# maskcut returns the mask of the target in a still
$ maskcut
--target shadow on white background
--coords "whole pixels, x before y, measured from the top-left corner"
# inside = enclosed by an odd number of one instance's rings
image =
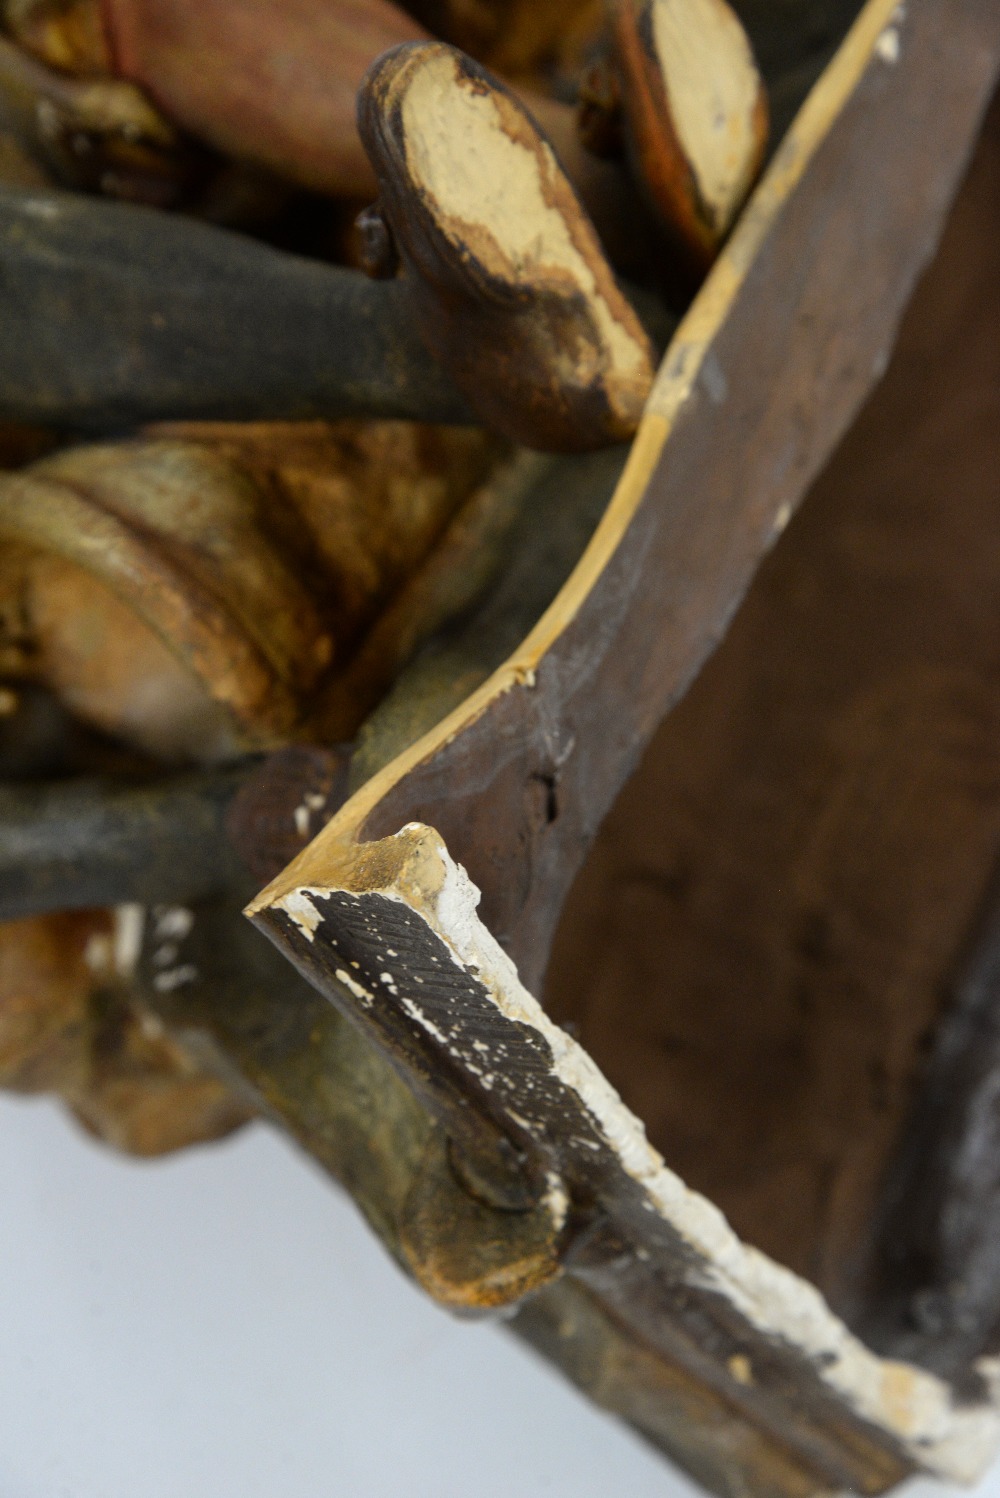
[[[273,1132],[257,1125],[225,1143],[146,1165],[122,1160],[88,1141],[48,1102],[1,1098],[0,1103],[0,1498],[421,1498],[693,1498],[700,1491],[625,1428],[593,1409],[541,1361],[496,1325],[456,1322],[426,1302],[389,1261],[346,1198]],[[911,1483],[906,1498],[943,1498],[948,1489]],[[1000,1471],[975,1491],[1000,1498]]]

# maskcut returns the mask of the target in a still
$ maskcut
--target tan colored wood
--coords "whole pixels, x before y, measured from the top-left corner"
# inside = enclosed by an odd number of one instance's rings
[[[667,232],[695,274],[707,267],[731,227],[760,170],[767,141],[767,100],[750,45],[738,18],[724,0],[618,0],[611,8],[615,63],[620,75],[619,92],[628,145],[637,173]]]
[[[329,685],[342,673],[391,596],[433,550],[449,519],[494,463],[499,445],[475,430],[429,428],[395,423],[276,425],[241,427],[213,424],[177,426],[135,441],[69,448],[0,479],[0,519],[5,627],[0,636],[0,663],[7,673],[48,684],[79,718],[140,747],[155,759],[208,761],[319,732],[316,714]],[[339,695],[339,731],[350,737],[369,705],[362,692],[353,703],[343,690]]]
[[[110,57],[100,7],[91,0],[5,0],[0,9],[5,27],[21,45],[52,66],[79,75],[100,75],[110,70]]]
[[[426,342],[475,411],[489,427],[525,445],[550,450],[598,447],[626,438],[635,430],[653,377],[653,350],[635,313],[620,291],[595,233],[547,141],[515,97],[468,58],[441,43],[425,43],[394,48],[372,67],[359,100],[359,128],[379,181],[379,205],[412,284],[414,311]]]

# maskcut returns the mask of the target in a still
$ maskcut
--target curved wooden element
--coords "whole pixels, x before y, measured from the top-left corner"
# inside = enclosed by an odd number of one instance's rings
[[[920,0],[898,16],[892,0],[871,0],[789,131],[729,243],[669,347],[623,477],[591,544],[558,597],[516,653],[463,705],[360,789],[326,830],[318,848],[384,835],[417,818],[435,827],[483,890],[483,916],[531,987],[537,987],[566,891],[598,825],[656,727],[721,637],[759,563],[882,371],[913,283],[932,253],[996,73],[998,47],[988,0],[959,0],[945,8]]]
[[[520,1312],[525,1332],[604,1402],[626,1414],[719,1492],[803,1494],[839,1489],[877,1492],[916,1469],[969,1480],[988,1462],[999,1436],[993,1359],[966,1370],[959,1390],[927,1371],[876,1357],[834,1317],[813,1287],[739,1241],[715,1208],[672,1175],[585,1051],[550,1022],[527,989],[538,988],[564,896],[599,823],[653,731],[721,637],[755,570],[885,365],[902,309],[931,251],[1000,63],[1000,45],[989,0],[870,1],[788,133],[727,248],[671,344],[623,478],[588,550],[554,603],[515,654],[451,716],[371,779],[248,911],[321,992],[375,1041],[473,1162],[491,1180],[505,1169],[558,1233],[563,1273]]]
[[[433,830],[413,823],[394,837],[332,851],[307,874],[308,853],[294,882],[281,877],[256,904],[258,923],[314,985],[347,1012],[394,1064],[474,1166],[472,1175],[495,1179],[506,1158],[523,1169],[527,1206],[540,1209],[566,1276],[632,1346],[645,1346],[683,1387],[720,1412],[700,1414],[702,1459],[716,1468],[712,1485],[725,1489],[729,1476],[761,1492],[880,1491],[917,1469],[959,1479],[974,1477],[993,1455],[1000,1429],[992,1398],[993,1363],[983,1359],[960,1398],[945,1382],[917,1367],[877,1358],[834,1316],[813,1286],[739,1240],[716,1207],[684,1186],[647,1141],[643,1129],[580,1045],[553,1023],[519,981],[513,965],[475,913],[478,892]],[[443,1303],[483,1309],[522,1300],[521,1246],[510,1232],[509,1295],[499,1293],[505,1277],[494,1266],[489,1297]]]

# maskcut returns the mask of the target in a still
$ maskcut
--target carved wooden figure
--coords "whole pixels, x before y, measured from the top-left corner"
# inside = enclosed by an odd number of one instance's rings
[[[138,100],[149,119],[161,119],[161,128],[264,172],[266,183],[284,182],[314,192],[364,201],[375,192],[375,177],[355,126],[355,96],[368,68],[387,48],[430,37],[411,14],[386,0],[257,0],[211,0],[200,7],[174,0],[9,0],[1,10],[12,33],[34,57],[11,63],[11,105],[31,90],[119,99],[123,122]],[[511,82],[552,139],[578,191],[617,251],[630,263],[636,256],[635,229],[618,221],[636,217],[636,196],[620,164],[598,161],[578,141],[574,105],[556,94],[555,83],[571,87],[567,53],[583,58],[602,31],[601,7],[582,4],[573,29],[565,9],[544,18],[529,11],[468,14],[464,7],[436,6],[435,29],[469,47],[482,60],[512,75]],[[14,141],[55,168],[57,179],[77,183],[82,163],[55,158],[28,118],[14,132]],[[0,131],[4,125],[4,76],[0,70]],[[130,195],[143,199],[143,186],[135,180]],[[211,156],[201,161],[202,175],[212,167]],[[78,85],[64,73],[80,75]]]
[[[954,1382],[912,1363],[884,1361],[842,1323],[808,1282],[739,1240],[714,1206],[674,1176],[581,1046],[548,1019],[536,999],[556,921],[576,864],[646,737],[719,639],[742,591],[883,364],[906,295],[929,250],[997,69],[981,6],[907,8],[868,4],[789,133],[668,353],[618,490],[582,562],[530,637],[463,706],[367,782],[315,842],[252,903],[251,913],[302,971],[402,1072],[452,1141],[453,1175],[493,1212],[511,1211],[519,1192],[532,1234],[535,1293],[518,1313],[520,1327],[601,1398],[653,1433],[713,1487],[767,1492],[881,1488],[917,1469],[970,1478],[986,1463],[998,1439],[991,1360],[967,1363]],[[467,1279],[414,1222],[443,1221],[424,1167],[404,1209],[396,1249],[443,1301],[495,1303],[496,1259],[481,1284],[470,1248]],[[916,96],[933,87],[947,132],[913,154],[900,127]],[[857,183],[863,161],[865,214],[840,214],[831,183]],[[523,1294],[524,1252],[511,1245],[515,1300]]]
[[[343,529],[321,568],[299,566],[303,530],[321,560],[326,511],[310,505],[317,468],[272,430],[162,428],[133,443],[57,451],[0,480],[0,530],[41,646],[17,666],[26,693],[77,693],[79,764],[101,763],[93,732],[122,714],[96,664],[56,673],[72,644],[45,577],[70,564],[90,587],[119,590],[189,691],[212,720],[204,742],[180,712],[182,770],[160,766],[143,790],[10,786],[0,880],[6,915],[77,924],[59,1015],[31,1000],[7,1009],[23,1051],[4,1062],[16,1085],[57,1085],[79,1105],[82,1050],[69,1044],[86,971],[117,965],[118,1049],[127,1073],[137,1025],[146,1066],[196,1093],[205,1134],[255,1110],[284,1129],[346,1185],[394,1258],[441,1304],[461,1312],[505,1310],[514,1329],[719,1494],[876,1493],[918,1471],[968,1481],[983,1471],[1000,1441],[1000,1364],[965,1313],[996,1317],[999,1279],[969,1192],[982,1139],[968,1123],[990,1096],[994,904],[971,933],[961,922],[988,886],[997,808],[979,742],[993,720],[988,629],[965,648],[931,566],[920,598],[893,569],[896,516],[877,537],[881,586],[900,597],[885,677],[851,648],[837,608],[864,602],[873,515],[851,496],[784,536],[794,511],[885,369],[903,309],[937,239],[1000,68],[992,0],[792,6],[755,0],[739,8],[782,124],[799,107],[653,376],[648,341],[553,150],[508,89],[444,43],[416,40],[377,62],[362,97],[361,130],[380,184],[368,245],[378,269],[403,275],[373,282],[140,210],[9,189],[1,199],[11,269],[39,296],[54,243],[71,247],[76,224],[113,246],[112,220],[142,253],[101,268],[133,326],[139,393],[111,379],[78,338],[57,387],[51,365],[17,352],[8,416],[90,414],[93,424],[161,415],[247,415],[249,353],[230,373],[195,345],[189,369],[204,381],[192,406],[151,334],[161,229],[223,288],[238,264],[247,307],[258,274],[284,290],[302,328],[318,303],[353,336],[400,322],[398,367],[371,371],[351,344],[331,356],[340,413],[467,417],[472,410],[526,446],[578,447],[589,427],[603,452],[546,457],[458,431],[411,576],[388,544],[364,555],[379,579],[336,619],[322,576],[351,593]],[[814,974],[804,993],[819,1045],[843,996],[823,965],[831,949],[885,1007],[899,1125],[942,952],[962,946],[956,1001],[933,1037],[926,1116],[908,1136],[887,1126],[818,1227],[770,1208],[782,1180],[729,1176],[726,1138],[684,1156],[642,1078],[686,1079],[671,1025],[696,1027],[700,987],[755,994],[753,1059],[780,1050],[781,992],[744,957],[753,942]],[[640,93],[623,96],[622,132],[637,176],[703,271],[760,166],[764,108],[745,36],[719,0],[623,4],[610,10],[617,72],[659,94],[656,134]],[[694,852],[665,860],[676,889],[697,861],[707,917],[677,915],[669,952],[613,995],[555,980],[544,1007],[546,969],[569,890],[608,810],[664,718]],[[906,765],[919,801],[943,797],[957,844],[901,817],[880,882],[843,851],[864,838],[872,767]],[[694,18],[736,67],[724,153],[664,49]],[[874,706],[846,738],[844,787],[826,821],[815,809],[830,757],[819,746],[835,669],[870,674]],[[211,547],[155,497],[175,487],[179,468],[200,473],[187,498],[218,510]],[[908,695],[921,602],[939,610],[941,670]],[[934,944],[910,945],[944,858],[955,875]],[[897,735],[941,725],[942,756],[971,795],[941,793],[940,763]],[[902,555],[931,557],[948,517],[908,517]],[[146,1121],[129,1090],[106,1131],[147,1147]],[[599,958],[621,954],[601,900],[585,918]],[[767,669],[784,659],[804,673],[797,715]],[[281,371],[263,398],[287,411],[309,382]],[[522,217],[507,223],[476,173],[495,173]],[[70,856],[63,830],[99,826],[104,847]],[[950,559],[948,577],[994,576],[974,548]],[[808,607],[821,641],[797,654],[787,635]],[[782,751],[796,761],[761,814],[755,764],[773,793]],[[184,336],[199,316],[179,292],[164,304]],[[852,1234],[863,1217],[869,1272],[853,1279]],[[656,1059],[644,1058],[636,1017],[652,1013]],[[881,1198],[872,1184],[899,1144],[898,1163]],[[769,1084],[762,1073],[741,1100],[749,1117]],[[65,262],[94,293],[87,255]],[[138,872],[135,848],[172,850]],[[801,752],[771,741],[787,718]],[[115,532],[96,565],[87,537]],[[864,916],[885,935],[871,961]],[[799,859],[796,826],[819,827]],[[836,1108],[836,1066],[818,1076]],[[523,68],[535,88],[542,41]],[[910,863],[927,882],[901,888]],[[977,793],[989,815],[965,816]]]
[[[272,425],[244,427],[194,424],[127,442],[71,447],[0,478],[0,652],[10,744],[26,752],[28,773],[90,771],[91,778],[6,787],[3,914],[25,916],[0,933],[0,1026],[6,1041],[5,1085],[58,1091],[95,1132],[137,1153],[151,1153],[226,1131],[247,1115],[226,1087],[136,1012],[130,990],[135,954],[121,957],[146,892],[158,908],[170,894],[210,893],[255,869],[264,878],[276,865],[259,844],[268,813],[281,806],[279,757],[262,781],[251,751],[318,737],[329,716],[324,703],[386,602],[409,574],[408,602],[397,603],[397,627],[419,635],[435,593],[418,587],[421,566],[497,461],[501,444],[474,430],[367,424]],[[335,754],[300,752],[287,834],[277,840],[278,864],[300,848],[338,777]],[[383,624],[379,645],[369,641],[372,683],[336,694],[339,727],[349,737],[392,660],[394,633]],[[265,805],[247,850],[225,816],[256,795]],[[51,726],[30,730],[48,697]],[[47,748],[57,743],[64,762],[45,765]],[[79,736],[75,747],[65,739],[67,714]]]
[[[427,344],[486,425],[530,446],[553,450],[602,445],[626,438],[635,430],[653,378],[652,350],[638,318],[620,291],[594,232],[553,152],[523,107],[495,80],[456,51],[439,44],[414,44],[389,51],[372,67],[359,96],[359,127],[380,184],[379,210],[414,288],[413,311]]]

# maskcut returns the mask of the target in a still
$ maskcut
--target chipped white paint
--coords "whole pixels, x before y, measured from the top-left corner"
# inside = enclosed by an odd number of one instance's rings
[[[197,969],[191,963],[179,963],[181,945],[194,927],[194,914],[187,906],[153,906],[151,913],[153,948],[150,965],[156,970],[152,980],[154,989],[159,992],[169,992],[193,982],[198,978]]]
[[[198,979],[198,969],[192,964],[188,963],[169,970],[159,972],[155,974],[152,981],[154,989],[158,992],[171,992],[181,987],[189,985]]]
[[[882,61],[891,66],[898,62],[900,55],[900,35],[898,29],[894,26],[890,26],[883,31],[877,40],[875,48],[876,53]]]
[[[105,977],[114,971],[114,951],[111,937],[101,932],[94,932],[88,938],[84,949],[83,960],[90,972],[100,977]]]
[[[717,355],[714,351],[710,351],[706,356],[701,366],[700,377],[712,403],[718,406],[724,404],[729,392],[728,380]]]
[[[569,1196],[560,1178],[556,1173],[548,1172],[546,1176],[546,1190],[543,1196],[542,1201],[549,1211],[552,1220],[557,1230],[562,1228],[567,1218],[570,1205]]]
[[[44,198],[27,197],[21,200],[20,208],[23,213],[44,220],[54,220],[60,217],[61,205]],[[48,101],[38,101],[38,119],[41,132],[45,135],[45,119],[42,108],[47,105],[55,115],[55,135],[60,135],[63,125],[53,107]]]
[[[736,16],[722,0],[656,0],[652,10],[653,38],[666,89],[673,124],[686,159],[694,173],[700,194],[717,234],[729,228],[750,187],[760,154],[757,116],[760,82],[747,38]]]
[[[483,1070],[464,1047],[458,1034],[449,1035],[436,1023],[416,1001],[406,994],[400,995],[394,983],[390,988],[393,995],[399,997],[400,1004],[405,1013],[427,1033],[433,1037],[454,1059],[460,1062],[465,1070],[478,1078],[484,1088],[491,1091],[496,1079],[495,1074]],[[388,975],[380,973],[380,980],[384,981]],[[489,1051],[486,1046],[478,1049]],[[473,1049],[479,1044],[474,1042]]]
[[[193,929],[194,917],[192,910],[182,906],[157,906],[152,909],[154,933],[156,940],[173,939],[177,941],[183,941]]]
[[[148,1039],[155,1041],[163,1039],[166,1035],[166,1027],[160,1017],[146,1010],[141,1010],[138,1016],[140,1029],[143,1035]]]
[[[397,834],[401,855],[393,882],[377,893],[401,903],[425,921],[446,946],[456,966],[477,976],[499,1011],[509,1019],[534,1028],[551,1051],[553,1077],[578,1097],[598,1132],[628,1174],[645,1190],[647,1209],[666,1220],[698,1260],[689,1282],[724,1296],[760,1334],[788,1345],[813,1363],[817,1378],[859,1415],[895,1438],[920,1466],[945,1478],[970,1482],[987,1466],[1000,1443],[1000,1361],[982,1358],[977,1365],[991,1387],[991,1405],[956,1407],[948,1385],[931,1373],[907,1364],[879,1358],[859,1341],[833,1313],[815,1287],[739,1239],[717,1207],[684,1184],[649,1143],[641,1122],[625,1105],[586,1051],[549,1018],[520,982],[514,965],[476,915],[479,892],[434,831],[414,822]],[[305,884],[274,899],[275,906],[309,915],[296,921],[311,941],[320,916],[313,901],[329,894],[329,888]],[[407,1013],[451,1051],[455,1043],[408,996],[400,1000]],[[533,1124],[510,1109],[510,1118],[531,1133]],[[404,891],[419,889],[419,909]]]
[[[128,980],[134,976],[141,952],[145,922],[145,908],[139,904],[127,903],[114,907],[112,941],[114,970],[119,979]]]
[[[371,992],[355,980],[352,976],[343,969],[338,968],[335,972],[336,979],[344,985],[362,1004],[366,1008],[371,1008],[374,1002],[374,997]],[[311,934],[308,939],[314,939]]]
[[[423,1010],[410,997],[402,996],[401,1004],[405,1012],[422,1028],[436,1039],[452,1053],[456,1054],[449,1038]]]
[[[879,348],[874,355],[872,361],[871,368],[873,376],[876,380],[880,380],[884,375],[888,367],[889,361],[889,351],[885,348]]]
[[[322,919],[321,915],[304,890],[295,890],[276,903],[282,908],[310,942],[314,940],[316,931]]]
[[[541,1032],[552,1052],[554,1074],[580,1098],[626,1171],[648,1191],[651,1203],[703,1260],[700,1283],[725,1295],[761,1333],[787,1342],[825,1364],[818,1375],[863,1416],[894,1433],[923,1464],[945,1476],[971,1481],[991,1459],[1000,1440],[996,1409],[956,1409],[947,1385],[926,1371],[876,1357],[832,1313],[816,1288],[738,1239],[721,1212],[705,1198],[689,1190],[648,1142],[642,1122],[628,1109],[585,1050],[552,1021],[519,981],[515,967],[476,915],[479,892],[436,835],[432,834],[444,873],[432,910],[435,929],[453,952],[458,965],[476,971],[502,1013]]]
[[[293,821],[297,834],[303,839],[307,838],[310,832],[312,816],[323,808],[326,802],[326,797],[323,793],[311,792],[306,792],[300,804],[293,811]]]

